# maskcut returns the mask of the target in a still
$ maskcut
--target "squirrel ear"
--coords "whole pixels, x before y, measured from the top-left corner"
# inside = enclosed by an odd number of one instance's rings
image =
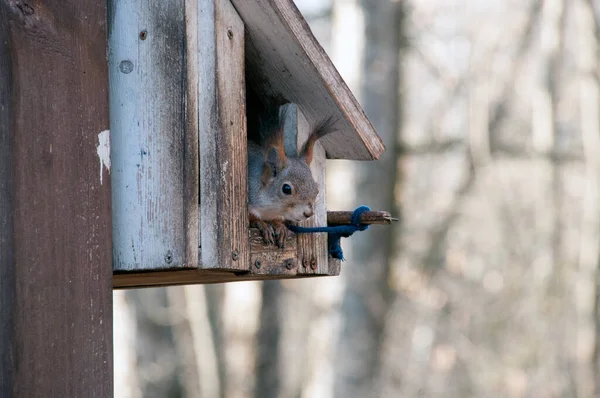
[[[263,183],[274,177],[282,171],[287,165],[287,158],[285,155],[285,153],[281,154],[283,148],[270,147],[267,152],[265,162],[265,166],[263,172]]]

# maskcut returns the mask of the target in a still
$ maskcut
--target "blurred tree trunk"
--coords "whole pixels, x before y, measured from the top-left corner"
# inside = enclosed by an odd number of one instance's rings
[[[598,83],[598,41],[593,4],[587,0],[578,0],[575,5],[579,41],[577,50],[580,81],[580,122],[585,159],[586,179],[586,188],[583,206],[580,246],[579,273],[576,286],[577,332],[576,357],[578,361],[577,384],[579,396],[600,396],[598,356],[599,352],[598,343],[600,336],[598,269],[600,262],[600,104],[600,91]]]
[[[540,365],[538,374],[540,378],[551,379],[558,366],[562,366],[564,371],[568,371],[569,357],[566,325],[557,326],[553,321],[563,317],[569,305],[560,299],[566,291],[565,270],[560,259],[560,201],[562,190],[559,166],[555,160],[557,134],[558,92],[559,72],[561,67],[564,29],[564,0],[547,0],[543,3],[540,24],[540,44],[536,77],[532,99],[532,139],[534,154],[533,165],[536,177],[534,190],[535,196],[535,244],[532,250],[532,279],[529,290],[535,313],[547,312],[547,316],[541,320],[539,330],[547,337],[541,340],[539,350],[545,353],[544,360]],[[549,382],[546,387],[538,388],[542,393],[552,395],[554,386]]]
[[[279,281],[266,281],[262,283],[262,303],[260,313],[260,324],[257,341],[256,371],[255,398],[266,398],[277,397],[281,394],[280,387],[280,372],[284,366],[279,362],[280,357],[279,353],[282,323],[279,314],[281,294],[281,285]]]
[[[209,324],[214,341],[215,351],[215,358],[217,365],[215,369],[218,375],[220,394],[215,398],[225,398],[225,387],[227,374],[225,356],[225,347],[223,325],[223,307],[225,284],[205,285],[205,290],[207,310]]]
[[[137,336],[137,328],[135,322],[134,309],[129,301],[125,290],[118,290],[113,292],[114,336],[114,372],[115,384],[114,398],[142,398],[141,390],[139,384],[137,370],[136,340]]]
[[[222,330],[223,358],[226,370],[223,385],[223,390],[225,398],[243,398],[251,396],[255,388],[256,378],[257,335],[259,328],[261,301],[261,284],[254,282],[225,283],[222,310]]]
[[[376,379],[379,372],[382,335],[390,300],[390,290],[388,283],[391,248],[391,227],[373,227],[368,231],[352,237],[347,245],[353,248],[346,253],[348,261],[343,264],[342,271],[346,284],[342,305],[342,328],[337,350],[338,365],[335,380],[335,397],[369,397],[378,395],[378,384]],[[401,41],[401,12],[402,2],[365,0],[354,4],[359,7],[364,19],[364,41],[359,100],[368,116],[386,144],[386,151],[380,160],[363,164],[354,167],[355,205],[365,204],[375,209],[393,209],[393,196],[396,183],[396,136],[398,131],[400,115],[399,86],[399,57]],[[338,0],[334,4],[334,17],[337,10],[349,6],[348,1]],[[342,35],[346,32],[334,32],[333,35]]]
[[[221,377],[220,379],[217,351],[215,344],[215,338],[211,324],[206,295],[206,287],[189,285],[182,288],[185,295],[185,309],[191,333],[191,345],[185,347],[180,343],[181,348],[186,350],[195,357],[196,369],[197,375],[190,375],[198,380],[199,386],[199,391],[195,394],[188,395],[188,397],[209,398],[217,398],[221,396]]]
[[[197,361],[199,359],[196,355],[194,348],[194,342],[192,329],[192,325],[188,316],[188,301],[183,287],[176,286],[166,288],[167,297],[169,305],[169,312],[172,329],[173,341],[176,358],[176,372],[175,376],[179,381],[182,391],[182,396],[187,397],[196,397],[200,398],[200,383],[204,381],[199,378],[199,373]],[[202,314],[193,314],[194,318],[200,318]]]
[[[177,376],[178,359],[175,353],[172,328],[172,320],[170,315],[166,288],[144,288],[125,292],[127,299],[135,310],[135,322],[137,326],[136,346],[139,383],[143,398],[183,397],[184,392]]]

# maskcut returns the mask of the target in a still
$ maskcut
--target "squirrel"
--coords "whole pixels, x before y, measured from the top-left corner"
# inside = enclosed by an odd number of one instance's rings
[[[276,244],[282,249],[289,231],[284,223],[298,223],[313,216],[315,200],[319,192],[319,188],[309,168],[313,157],[313,149],[317,140],[333,131],[333,118],[327,119],[311,129],[311,133],[299,152],[293,156],[286,155],[284,148],[284,125],[288,107],[279,112],[279,107],[269,109],[267,119],[260,121],[259,132],[259,143],[248,140],[248,208],[250,225],[258,228],[267,244]]]

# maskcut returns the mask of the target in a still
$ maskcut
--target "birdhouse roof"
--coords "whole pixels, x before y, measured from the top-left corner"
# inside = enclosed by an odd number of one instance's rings
[[[385,150],[384,145],[356,99],[343,80],[329,58],[312,33],[307,23],[291,0],[231,0],[245,25],[246,39],[246,72],[248,80],[256,92],[269,98],[298,104],[310,124],[315,124],[331,116],[338,120],[336,127],[340,130],[325,137],[321,140],[328,158],[339,159],[370,160],[377,159]]]

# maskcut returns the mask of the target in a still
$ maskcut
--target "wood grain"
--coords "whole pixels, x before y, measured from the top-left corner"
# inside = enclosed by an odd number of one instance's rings
[[[16,343],[13,332],[15,321],[16,290],[14,252],[13,205],[12,195],[13,185],[13,155],[11,123],[11,84],[12,62],[9,44],[9,28],[6,4],[0,2],[0,324],[4,325],[0,330],[0,396],[11,396],[15,382],[14,373],[14,350]]]
[[[297,257],[297,236],[290,232],[286,240],[284,248],[280,249],[273,245],[266,245],[262,236],[257,229],[251,229],[250,245],[251,249],[250,264],[249,270],[251,275],[293,276],[297,274],[299,270],[299,263]]]
[[[247,79],[259,95],[284,103],[289,102],[298,104],[310,124],[314,124],[329,116],[337,118],[339,131],[324,138],[322,143],[329,158],[344,159],[367,160],[377,159],[383,152],[385,147],[353,95],[314,36],[292,0],[231,0],[246,27]]]
[[[198,191],[197,82],[197,64],[196,7],[194,1],[177,0],[161,3],[138,0],[127,1],[109,0],[109,48],[111,143],[114,231],[113,257],[115,270],[147,270],[178,267],[196,267],[198,262]]]
[[[199,105],[201,196],[201,268],[247,270],[250,256],[248,246],[247,179],[247,161],[244,57],[244,25],[229,0],[216,0],[199,2],[199,41],[200,45],[199,63]]]
[[[19,2],[2,0],[0,4],[0,325],[0,397],[107,397],[113,395],[112,358],[112,295],[110,181],[107,169],[100,163],[97,151],[100,133],[108,129],[108,84],[106,58],[106,3],[101,1],[76,2],[55,0]]]

